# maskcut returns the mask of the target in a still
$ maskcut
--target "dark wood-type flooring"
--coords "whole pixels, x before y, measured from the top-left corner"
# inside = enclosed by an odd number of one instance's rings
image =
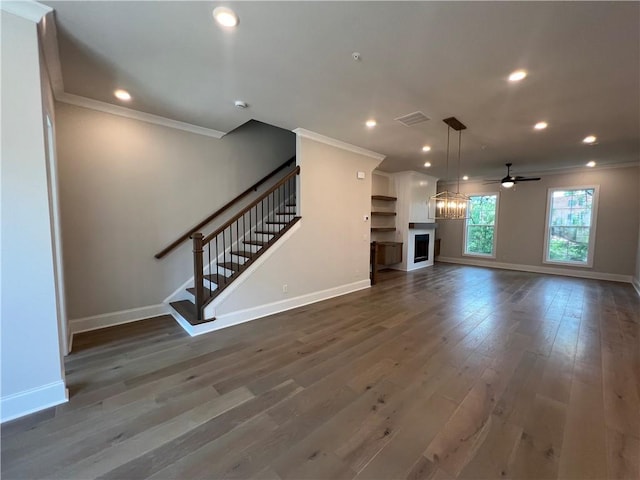
[[[370,289],[194,338],[188,337],[170,317],[161,317],[76,336],[73,353],[66,360],[67,382],[71,395],[69,403],[2,425],[2,478],[126,479],[209,478],[331,479],[564,478],[640,478],[640,297],[626,284],[440,264],[432,268],[407,274],[398,272],[382,273],[378,284]]]

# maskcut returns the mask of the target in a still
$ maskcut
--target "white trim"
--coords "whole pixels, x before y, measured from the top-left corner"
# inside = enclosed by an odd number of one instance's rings
[[[496,257],[497,246],[498,226],[499,215],[500,193],[498,192],[488,192],[486,193],[465,194],[470,198],[476,196],[484,197],[485,196],[496,196],[496,200],[493,230],[494,230],[493,239],[492,253],[488,255],[487,254],[469,253],[466,252],[467,242],[467,229],[469,217],[465,218],[463,230],[462,256],[478,257],[480,258],[495,259]],[[469,212],[471,209],[471,201],[469,201]]]
[[[593,279],[629,283],[633,282],[631,275],[612,274],[608,273],[558,268],[498,262],[483,260],[475,258],[464,258],[444,257],[440,256],[435,259],[440,262],[492,268],[545,274],[565,276],[589,279]]]
[[[148,113],[142,112],[124,107],[84,97],[62,92],[55,97],[57,101],[89,109],[150,123],[219,139],[223,137],[227,133],[219,131],[187,123]]]
[[[214,321],[199,325],[194,326],[190,324],[174,311],[171,312],[176,320],[191,336],[195,336],[207,333],[274,314],[300,307],[339,296],[355,292],[363,289],[370,288],[370,280],[367,279],[352,283],[279,301],[242,310],[221,315]]]
[[[55,382],[6,396],[1,398],[0,403],[0,420],[2,423],[48,408],[64,403],[68,401],[68,392],[63,381],[60,380]]]
[[[70,320],[69,323],[69,329],[72,334],[94,330],[117,325],[158,316],[165,315],[170,313],[168,306],[163,304],[154,305],[136,308]]]
[[[296,135],[316,141],[352,152],[370,157],[380,161],[384,160],[386,156],[354,145],[319,134],[302,128],[297,128],[293,130]]]
[[[568,266],[582,268],[592,268],[594,259],[595,246],[597,223],[597,217],[599,194],[599,185],[588,185],[584,186],[558,187],[551,187],[547,189],[547,196],[545,222],[544,243],[542,263],[554,265]],[[585,190],[593,188],[594,192],[591,208],[591,219],[589,227],[590,231],[588,247],[588,256],[586,263],[556,261],[548,259],[549,249],[549,235],[551,208],[551,203],[554,191]]]
[[[594,171],[614,169],[640,167],[640,161],[632,161],[630,162],[623,162],[599,165],[592,167],[587,167],[583,164],[568,167],[566,166],[554,168],[549,168],[544,170],[524,171],[517,172],[522,175],[533,176],[561,175],[566,174],[585,173],[590,171]],[[479,177],[470,177],[469,180],[465,181],[465,184],[470,184],[487,181],[487,176],[483,176]],[[457,179],[452,180],[442,180],[441,185],[454,185],[457,183]]]
[[[15,1],[3,1],[0,4],[0,10],[4,11],[30,21],[37,23],[48,13],[53,11],[53,8],[37,2],[29,0]]]
[[[54,98],[57,99],[64,93],[64,84],[61,63],[59,53],[59,45],[57,33],[57,27],[53,13],[49,13],[40,25],[38,29],[41,40],[41,49],[44,60],[45,68],[47,72]]]
[[[640,296],[640,279],[634,277],[631,282],[638,295]]]

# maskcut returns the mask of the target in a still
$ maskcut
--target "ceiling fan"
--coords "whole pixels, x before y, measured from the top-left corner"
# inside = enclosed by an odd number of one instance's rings
[[[531,181],[538,181],[542,179],[539,177],[533,177],[515,176],[511,175],[510,169],[513,163],[506,163],[507,171],[507,175],[500,180],[489,180],[485,182],[485,184],[500,183],[502,187],[507,188],[512,188],[516,184],[520,182]]]

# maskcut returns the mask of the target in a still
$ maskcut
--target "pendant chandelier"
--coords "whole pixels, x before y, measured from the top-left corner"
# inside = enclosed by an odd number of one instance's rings
[[[457,187],[456,193],[446,190],[431,197],[431,199],[435,204],[435,220],[454,219],[468,219],[470,198],[459,192],[460,180],[461,132],[467,127],[454,117],[450,117],[443,120],[448,125],[447,132],[447,179],[449,175],[450,129],[458,130],[458,164]]]

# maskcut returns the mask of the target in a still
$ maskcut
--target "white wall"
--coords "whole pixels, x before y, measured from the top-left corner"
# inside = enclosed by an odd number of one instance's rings
[[[529,266],[539,268],[561,268],[573,274],[615,279],[630,279],[634,273],[638,244],[638,232],[640,213],[639,167],[632,166],[620,168],[582,169],[572,173],[542,175],[542,181],[520,184],[513,190],[501,190],[500,196],[497,239],[496,260],[482,260],[482,262]],[[557,266],[543,263],[546,205],[548,188],[580,186],[600,185],[599,199],[593,268]],[[448,220],[439,222],[438,234],[441,239],[441,259],[450,259],[468,263],[477,261],[471,257],[462,257],[464,220]],[[461,187],[461,192],[471,194],[497,191],[497,185],[484,185],[480,182],[465,182]]]
[[[39,54],[36,24],[3,11],[1,49],[2,57],[1,202],[1,323],[2,421],[66,401],[66,397],[59,340],[53,249],[52,220],[49,201],[49,190],[43,121],[43,103]]]
[[[162,302],[193,274],[191,246],[188,241],[160,261],[153,256],[180,235],[295,154],[295,134],[258,122],[249,122],[221,139],[217,139],[65,104],[57,104],[58,155],[67,304],[72,327],[76,331],[154,315],[163,312]]]
[[[270,255],[253,274],[249,276],[216,307],[215,314],[219,323],[245,320],[370,286],[369,270],[370,222],[363,219],[370,213],[372,170],[383,160],[298,135],[297,159],[300,167],[300,197],[298,201],[299,227]],[[357,171],[365,171],[365,180],[357,179]],[[283,292],[283,285],[287,285],[288,292]]]

